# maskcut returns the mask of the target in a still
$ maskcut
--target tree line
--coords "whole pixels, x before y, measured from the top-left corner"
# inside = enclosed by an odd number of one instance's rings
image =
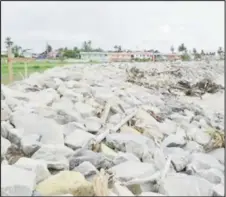
[[[81,47],[79,48],[75,46],[76,47],[70,48],[66,47],[57,49],[59,56],[65,58],[80,58],[80,52],[103,52],[104,50],[100,48],[93,48],[91,39],[90,41],[85,41],[83,42]],[[20,46],[15,44],[12,40],[10,36],[5,39],[5,43],[7,50],[10,46],[12,48],[12,52],[14,55],[14,57],[24,57],[24,53],[29,51],[32,49],[24,49]],[[202,49],[199,53],[194,47],[192,51],[192,52],[196,59],[197,58],[201,58],[202,56],[209,55],[215,55],[216,53],[214,52],[205,53]],[[188,50],[184,43],[182,43],[182,44],[178,46],[178,52],[181,52],[184,59],[189,58],[188,51]],[[114,45],[113,50],[109,50],[109,52],[132,52],[129,50],[122,49],[122,45]],[[53,51],[53,49],[51,45],[47,44],[46,47],[45,51],[42,52],[42,54],[47,54]],[[221,56],[224,52],[221,46],[217,49],[217,54]],[[159,53],[159,50],[150,49],[144,51],[149,52]],[[175,51],[175,49],[173,45],[170,48],[170,50],[173,54]]]

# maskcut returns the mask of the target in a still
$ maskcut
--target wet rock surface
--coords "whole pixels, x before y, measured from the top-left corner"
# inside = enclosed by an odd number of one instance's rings
[[[50,69],[41,74],[37,73],[22,81],[15,82],[7,86],[2,85],[1,96],[2,105],[1,110],[1,187],[2,195],[7,196],[19,195],[26,196],[43,196],[47,195],[70,196],[189,196],[224,196],[224,190],[224,96],[223,81],[224,61],[192,62],[136,63],[116,63],[88,65],[71,65]]]

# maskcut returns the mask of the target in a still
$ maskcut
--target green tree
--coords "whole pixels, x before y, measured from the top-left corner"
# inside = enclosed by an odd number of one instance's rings
[[[18,46],[19,45],[14,45],[12,48],[12,52],[14,55],[14,57],[20,57],[22,53],[22,47]]]
[[[223,52],[222,47],[219,47],[217,51],[218,55],[221,55]]]
[[[82,51],[88,52],[92,51],[92,41],[90,40],[88,41],[84,41],[82,45]]]
[[[178,51],[181,52],[185,52],[187,49],[184,44],[183,42],[178,48]]]
[[[12,41],[11,37],[6,37],[5,41],[6,49],[8,50],[9,47],[13,45],[13,41]]]
[[[194,47],[193,49],[193,54],[196,55],[197,53],[197,51]]]
[[[120,45],[115,45],[114,48],[116,52],[122,52],[122,46]]]
[[[205,54],[204,50],[202,48],[201,53],[201,55],[204,56]]]
[[[173,54],[174,53],[174,49],[175,50],[173,46],[171,46],[170,50]]]
[[[48,44],[47,43],[46,50],[47,53],[52,52],[52,46]]]

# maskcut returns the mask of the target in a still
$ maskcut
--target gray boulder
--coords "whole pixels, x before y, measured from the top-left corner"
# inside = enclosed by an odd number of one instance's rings
[[[2,156],[3,158],[6,153],[8,149],[11,145],[10,141],[2,137],[1,138],[1,158]]]
[[[75,130],[65,137],[65,144],[69,147],[75,150],[82,147],[87,144],[90,140],[94,139],[95,136],[92,134],[80,129],[77,129]]]
[[[2,172],[1,173],[1,195],[4,196],[32,196],[33,191],[36,183],[36,176],[34,172],[13,166],[9,165],[2,165],[1,168]]]
[[[40,142],[41,136],[37,134],[33,134],[29,135],[22,137],[20,147],[21,145],[21,148],[25,155],[30,156],[32,155],[40,148],[41,144]]]
[[[137,157],[142,158],[143,155],[146,150],[150,148],[154,148],[155,146],[155,145],[154,141],[144,136],[130,133],[115,133],[107,135],[106,139],[106,143],[108,146],[121,151],[124,152],[129,152],[135,154]]]
[[[60,170],[65,169],[69,169],[69,162],[68,158],[74,154],[74,151],[69,148],[65,146],[59,145],[43,145],[40,149],[33,154],[31,158],[34,159],[39,160],[43,160],[47,163],[47,167],[50,169]]]
[[[19,129],[23,129],[23,136],[29,135],[32,134],[37,134],[41,136],[41,138],[40,142],[43,144],[59,144],[63,145],[64,143],[63,131],[59,124],[58,124],[53,120],[45,118],[36,114],[19,111],[18,111],[12,114],[11,121],[15,126],[15,127]]]
[[[175,174],[169,174],[161,183],[160,182],[159,193],[169,196],[212,196],[213,193],[212,184],[210,183],[206,180],[202,178],[190,175],[190,176],[185,174],[177,173],[173,173]]]
[[[78,166],[73,169],[73,171],[75,171],[79,172],[85,176],[87,178],[91,176],[95,175],[99,172],[98,171],[95,166],[91,163],[87,161],[82,162],[79,166]]]
[[[38,183],[44,180],[50,176],[50,173],[47,168],[47,163],[46,165],[45,161],[31,159],[29,158],[22,157],[13,165],[19,168],[23,168],[23,169],[31,171],[35,173],[36,175],[36,183]]]
[[[154,165],[149,163],[143,163],[135,161],[126,161],[111,168],[110,171],[114,173],[116,178],[122,181],[128,181],[135,178],[143,176],[142,177],[150,176],[156,172],[156,169]]]
[[[180,135],[172,134],[170,135],[164,139],[161,145],[163,148],[166,147],[179,147],[183,148],[186,144],[186,143],[185,139]]]
[[[198,170],[214,168],[221,170],[223,173],[224,169],[224,166],[215,158],[210,155],[203,153],[193,153],[189,158],[189,163],[187,167],[187,171],[191,172],[190,173],[194,172]]]
[[[75,152],[75,154],[71,157],[70,157],[69,161],[70,165],[70,169],[73,169],[78,166],[85,161],[89,162],[93,165],[98,169],[102,168],[106,169],[112,166],[112,161],[108,159],[101,153],[97,153],[90,150],[84,150],[80,149]]]
[[[217,159],[221,164],[224,164],[224,160],[225,148],[219,148],[217,149],[216,149],[208,153],[210,155]]]
[[[124,162],[129,161],[133,161],[140,162],[139,158],[138,158],[134,155],[132,153],[128,153],[118,152],[117,156],[114,158],[113,162],[116,166],[117,165]]]

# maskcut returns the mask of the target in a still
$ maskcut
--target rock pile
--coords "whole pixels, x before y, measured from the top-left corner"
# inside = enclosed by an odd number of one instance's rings
[[[201,99],[197,97],[191,97],[178,91],[176,95],[168,91],[168,87],[177,84],[180,80],[195,84],[205,78],[211,79],[214,83],[222,86],[224,63],[219,61],[207,64],[203,62],[176,63],[137,63],[125,64],[119,63],[99,65],[72,65],[48,70],[41,74],[37,73],[22,81],[6,86],[2,85],[1,90],[1,189],[2,195],[7,196],[19,195],[30,196],[60,195],[65,196],[206,196],[224,196],[224,190],[224,105],[224,90],[220,87],[218,91],[205,92]]]

